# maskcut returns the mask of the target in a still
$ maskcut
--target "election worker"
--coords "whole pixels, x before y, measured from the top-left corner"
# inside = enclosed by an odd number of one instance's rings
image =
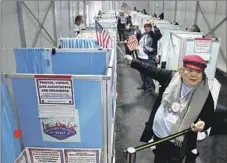
[[[74,23],[74,30],[73,28],[74,37],[77,37],[78,36],[80,32],[82,27],[81,26],[84,22],[83,16],[81,15],[77,15],[79,16],[76,16]]]
[[[214,101],[208,86],[208,81],[204,70],[207,66],[204,59],[197,55],[186,55],[183,59],[183,67],[177,72],[169,70],[158,68],[152,64],[146,63],[136,59],[134,59],[130,56],[126,56],[126,58],[129,62],[132,68],[136,69],[141,72],[145,73],[160,83],[161,87],[156,101],[152,110],[148,121],[141,137],[141,142],[148,142],[152,139],[156,141],[171,135],[185,130],[190,129],[185,135],[176,138],[156,145],[156,149],[154,150],[155,158],[155,163],[181,163],[189,151],[194,149],[197,139],[197,133],[202,132],[210,128],[213,122],[214,110]]]

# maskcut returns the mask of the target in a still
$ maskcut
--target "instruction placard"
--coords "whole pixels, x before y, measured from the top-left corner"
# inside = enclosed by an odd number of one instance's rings
[[[210,38],[195,38],[194,41],[194,53],[204,53],[209,54],[211,49],[212,43],[212,39]]]
[[[72,81],[71,77],[70,79],[50,79],[52,78],[46,79],[42,79],[36,78],[37,92],[38,96],[38,100],[39,104],[58,104],[73,105],[74,103],[73,92]]]
[[[65,159],[66,163],[100,163],[100,150],[98,149],[65,149],[64,151],[65,155]]]
[[[72,76],[51,76],[41,75],[37,77],[36,78],[36,89],[37,93],[39,114],[39,118],[47,118],[62,117],[66,117],[70,118],[74,116],[75,112],[74,98],[73,83],[71,77]]]
[[[29,155],[30,157],[31,163],[64,163],[63,150],[59,149],[49,149],[33,148],[28,148]]]

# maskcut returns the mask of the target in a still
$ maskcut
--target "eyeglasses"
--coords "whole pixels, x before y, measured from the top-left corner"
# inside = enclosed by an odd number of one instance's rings
[[[197,70],[188,68],[185,68],[185,71],[189,72],[190,74],[195,73],[193,74],[198,75],[202,73],[202,71],[201,70]]]

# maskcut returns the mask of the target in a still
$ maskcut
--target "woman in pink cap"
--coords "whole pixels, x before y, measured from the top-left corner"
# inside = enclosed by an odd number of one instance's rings
[[[208,82],[204,71],[207,65],[204,59],[197,55],[186,55],[183,60],[183,67],[178,72],[174,71],[157,68],[156,66],[134,59],[130,56],[126,56],[126,58],[130,63],[131,67],[148,75],[159,82],[161,86],[157,99],[154,105],[149,118],[146,124],[146,126],[140,140],[142,142],[149,142],[151,139],[156,140],[169,136],[189,128],[192,130],[185,135],[173,140],[158,144],[154,150],[155,158],[155,163],[181,163],[186,156],[186,162],[193,163],[198,153],[192,149],[196,148],[197,133],[204,131],[211,127],[213,121],[214,111],[214,102],[208,86]]]

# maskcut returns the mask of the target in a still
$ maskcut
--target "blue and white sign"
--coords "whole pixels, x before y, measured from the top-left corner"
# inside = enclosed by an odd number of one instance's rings
[[[76,111],[76,115],[72,118],[44,118],[40,119],[41,124],[43,141],[56,142],[80,142],[80,130],[79,119],[79,115],[78,111]]]

